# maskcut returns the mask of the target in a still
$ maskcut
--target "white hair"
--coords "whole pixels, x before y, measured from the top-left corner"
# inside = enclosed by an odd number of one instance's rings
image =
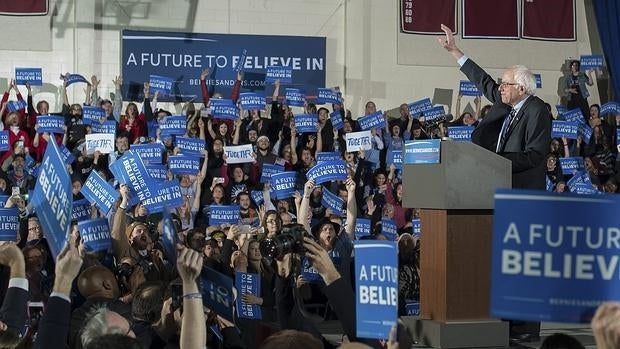
[[[108,325],[108,317],[113,311],[109,310],[106,305],[100,304],[102,305],[95,306],[92,310],[88,312],[85,319],[87,321],[81,329],[81,343],[84,348],[99,337],[108,334],[127,334],[117,327],[112,327]]]
[[[532,72],[526,67],[522,65],[516,65],[509,68],[513,75],[514,82],[521,86],[525,89],[526,94],[530,95],[534,95],[536,91],[536,80]]]

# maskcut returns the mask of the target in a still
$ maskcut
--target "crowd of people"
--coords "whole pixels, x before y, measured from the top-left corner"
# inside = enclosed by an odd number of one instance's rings
[[[178,179],[184,202],[180,207],[167,207],[178,230],[177,261],[170,260],[162,244],[162,214],[149,212],[142,202],[130,207],[130,188],[115,179],[109,167],[135,144],[160,143],[165,149],[162,165],[168,157],[182,153],[172,136],[149,132],[149,125],[163,123],[172,113],[158,107],[157,93],[152,94],[148,83],[144,83],[142,103],[121,101],[122,78],[115,79],[115,101],[98,97],[99,80],[92,76],[85,104],[70,104],[63,85],[64,104],[58,114],[65,118],[65,133],[38,133],[37,116],[53,114],[45,100],[34,102],[30,85],[24,109],[8,111],[9,100],[24,100],[18,85],[12,80],[1,101],[2,128],[8,131],[9,149],[1,153],[0,189],[8,198],[4,207],[17,207],[20,212],[20,227],[14,243],[0,246],[1,282],[0,347],[81,348],[174,348],[202,348],[206,344],[228,348],[281,347],[317,348],[335,346],[320,335],[312,318],[339,319],[347,342],[360,341],[372,347],[382,347],[381,342],[356,337],[352,263],[353,240],[360,239],[388,240],[382,226],[385,219],[394,221],[398,229],[399,295],[399,315],[406,315],[407,304],[419,301],[419,234],[414,232],[413,221],[419,218],[419,209],[403,206],[402,172],[387,154],[403,148],[404,141],[446,137],[451,126],[477,126],[491,108],[475,98],[476,111],[460,113],[461,95],[457,105],[458,119],[429,126],[422,117],[411,115],[407,104],[400,105],[400,118],[391,119],[385,114],[385,127],[373,129],[371,150],[348,152],[344,135],[361,129],[344,103],[321,106],[306,102],[302,110],[287,106],[277,80],[271,101],[262,110],[240,110],[237,120],[217,119],[208,114],[211,99],[223,97],[209,94],[207,83],[208,68],[199,73],[204,107],[188,103],[182,108],[188,123],[185,136],[206,141],[199,171],[193,175],[168,175],[168,180]],[[28,194],[34,189],[38,164],[43,160],[49,141],[66,147],[75,159],[66,167],[71,175],[73,200],[83,200],[82,186],[93,170],[117,189],[121,197],[107,215],[93,204],[90,218],[108,218],[113,247],[96,253],[85,249],[75,221],[65,251],[54,261],[38,218],[28,205]],[[585,170],[599,191],[618,193],[617,129],[620,125],[620,114],[605,118],[597,104],[588,107],[587,121],[594,132],[588,143],[580,136],[576,139],[552,139],[547,157],[547,175],[555,192],[569,191],[566,182],[573,175],[561,173],[559,158],[579,156],[585,158]],[[262,320],[238,319],[233,323],[203,306],[196,278],[207,267],[234,278],[234,272],[250,272],[261,276],[260,294],[240,293],[246,303],[261,306]],[[116,122],[115,151],[108,154],[86,152],[84,140],[94,129],[82,119],[82,105],[100,106],[106,112],[101,122]],[[305,177],[322,152],[339,153],[348,170],[348,179],[318,185]],[[271,198],[270,183],[260,181],[264,164],[278,164],[297,173],[297,191],[289,198]],[[276,258],[266,255],[261,243],[291,229],[304,229],[304,254],[289,254]],[[240,205],[239,224],[210,224],[210,205]],[[228,165],[223,147],[252,144],[254,162]],[[588,97],[585,86],[590,80],[579,75],[567,88],[573,107],[582,108]],[[316,114],[317,133],[297,133],[295,114]],[[342,214],[324,206],[321,198],[327,190],[345,202]],[[370,235],[356,237],[355,222],[362,217],[371,221]],[[390,347],[411,345],[404,330],[386,344]],[[308,281],[302,272],[306,258],[321,278]],[[229,99],[238,102],[243,74],[239,74]],[[337,111],[344,121],[341,130],[333,127],[329,115]],[[374,102],[366,102],[365,116],[378,111]],[[26,317],[26,304],[43,303],[45,312],[32,306]],[[252,191],[263,193],[263,202],[256,202]]]

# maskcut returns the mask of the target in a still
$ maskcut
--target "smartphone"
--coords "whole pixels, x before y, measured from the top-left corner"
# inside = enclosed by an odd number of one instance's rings
[[[37,324],[43,313],[44,309],[44,304],[41,302],[28,302],[28,317],[30,325],[32,326]]]
[[[225,181],[224,177],[214,177],[214,182],[215,184],[224,183]]]
[[[172,307],[173,311],[174,311],[181,308],[182,304],[183,293],[183,289],[181,284],[171,284],[170,287],[171,287]]]
[[[15,186],[13,187],[12,188],[12,196],[20,196],[21,194],[20,187]]]

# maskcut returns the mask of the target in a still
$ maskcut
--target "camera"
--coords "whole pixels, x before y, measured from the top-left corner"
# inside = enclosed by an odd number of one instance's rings
[[[285,255],[289,253],[305,254],[305,250],[303,245],[304,241],[304,236],[308,236],[304,227],[300,224],[289,224],[282,227],[282,233],[271,239],[265,239],[260,242],[260,250],[262,255],[274,259],[280,259]]]

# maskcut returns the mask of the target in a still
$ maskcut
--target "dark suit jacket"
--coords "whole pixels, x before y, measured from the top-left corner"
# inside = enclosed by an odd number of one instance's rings
[[[52,349],[62,349],[67,348],[67,337],[69,332],[71,311],[71,304],[65,300],[59,297],[50,297],[40,322],[37,337],[34,344],[35,349],[43,348]]]
[[[25,324],[26,318],[27,303],[29,298],[29,294],[26,290],[16,287],[11,287],[7,289],[0,312],[0,320],[4,322],[14,333],[19,334],[23,329]]]
[[[545,190],[546,186],[546,156],[549,152],[551,139],[551,116],[542,100],[535,96],[529,96],[520,109],[508,132],[508,137],[503,149],[499,149],[498,154],[512,161],[512,188],[538,189]],[[490,110],[480,122],[472,134],[472,141],[477,144],[495,153],[499,135],[505,118],[512,107],[502,102],[498,84],[486,72],[469,58],[461,68],[461,70],[493,104]]]

